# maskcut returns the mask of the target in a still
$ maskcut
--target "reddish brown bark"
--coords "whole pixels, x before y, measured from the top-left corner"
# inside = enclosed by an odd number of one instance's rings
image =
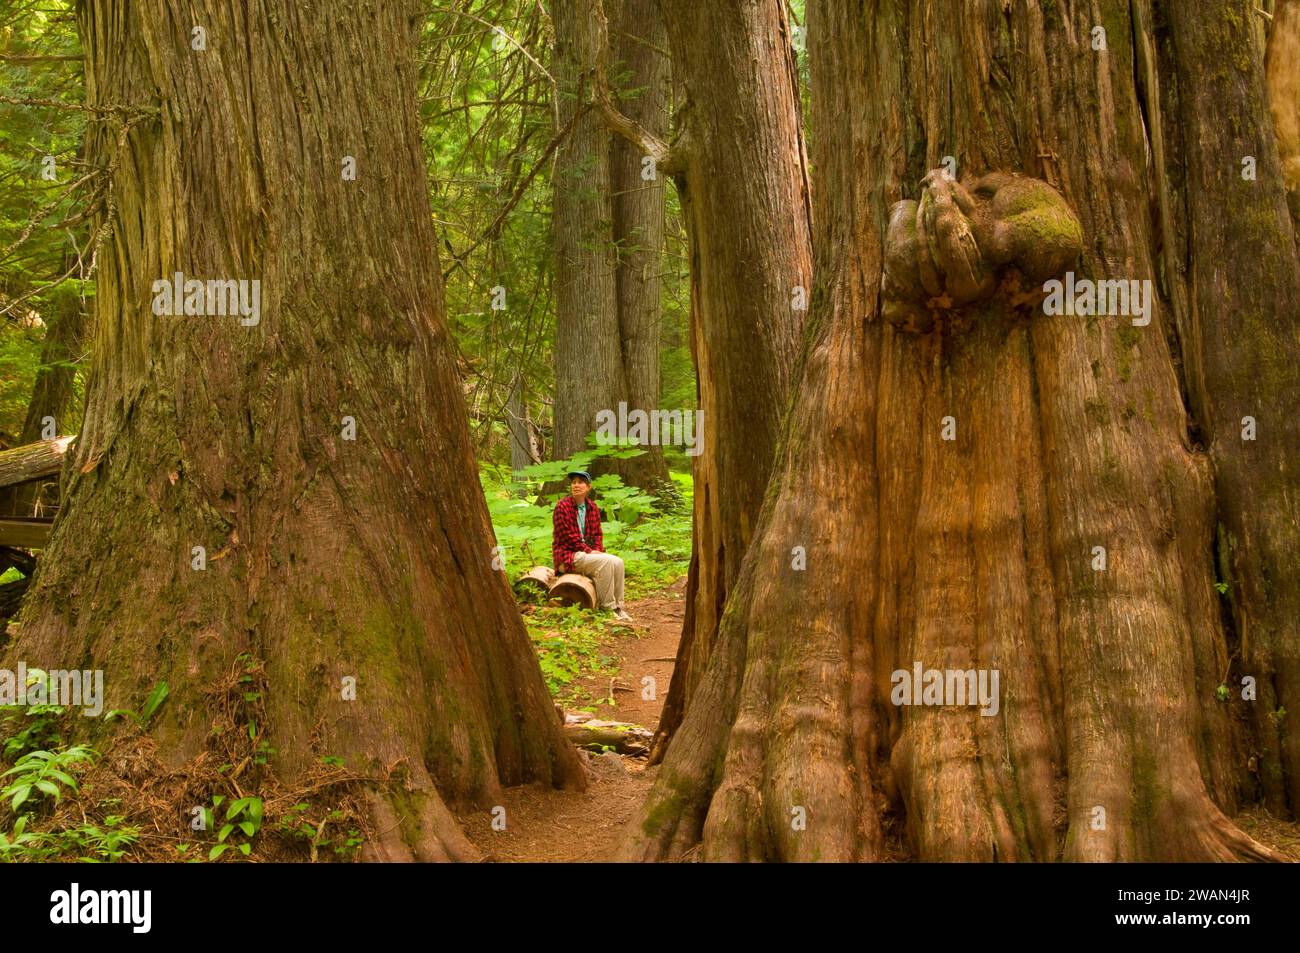
[[[712,652],[721,615],[754,534],[792,384],[806,302],[811,296],[810,203],[793,52],[784,6],[779,0],[739,4],[707,4],[670,0],[663,5],[676,76],[684,95],[683,120],[667,166],[673,171],[690,240],[692,352],[697,370],[698,405],[702,413],[702,452],[695,458],[693,544],[683,634],[674,675],[656,736],[655,757],[659,758],[695,693]]]
[[[1214,588],[1214,527],[1235,505],[1221,490],[1228,461],[1198,446],[1188,431],[1192,357],[1174,299],[1208,305],[1213,292],[1160,261],[1168,234],[1184,236],[1191,260],[1218,261],[1219,295],[1247,296],[1266,329],[1291,325],[1274,290],[1288,285],[1295,245],[1278,242],[1248,290],[1232,280],[1242,259],[1259,253],[1235,236],[1202,235],[1195,199],[1149,214],[1165,173],[1154,161],[1152,91],[1210,119],[1194,90],[1215,43],[1225,84],[1262,99],[1260,51],[1250,46],[1249,4],[1231,3],[1233,17],[1202,16],[1192,5],[1160,5],[1174,43],[1188,65],[1170,68],[1163,54],[1144,61],[1145,8],[1122,0],[1082,5],[980,0],[954,17],[946,4],[839,1],[813,6],[809,30],[813,73],[816,283],[801,380],[759,526],[727,605],[709,665],[646,803],[628,830],[623,857],[802,860],[1194,860],[1275,859],[1228,820],[1248,790],[1248,747],[1229,715],[1243,701],[1215,699],[1233,647]],[[1018,212],[1049,207],[1055,185],[1083,227],[1078,277],[1162,282],[1151,323],[1135,325],[1129,315],[1053,316],[1025,297],[1043,240]],[[911,305],[932,319],[923,333],[882,320],[882,275],[900,246],[884,241],[896,200],[931,202],[933,231],[910,251],[936,267]],[[988,718],[969,706],[899,706],[891,696],[892,674],[914,666],[1000,672],[1000,710]],[[926,174],[952,155],[976,201],[985,172],[1021,173],[1029,191],[986,240],[977,207],[966,211],[949,180]],[[1189,193],[1198,169],[1240,168],[1237,146],[1201,132],[1183,138]],[[1272,235],[1280,231],[1283,188],[1275,161],[1261,164],[1258,197]],[[1281,604],[1294,584],[1258,542],[1253,570]],[[1000,283],[966,297],[956,281],[961,264],[991,268]],[[1268,541],[1273,516],[1251,511],[1236,518]],[[1267,393],[1296,420],[1296,388]],[[972,260],[959,260],[962,230],[979,238]],[[807,548],[807,570],[790,565],[794,545]],[[1204,34],[1180,38],[1179,17]],[[1276,480],[1279,474],[1253,472],[1243,482]],[[994,262],[1008,234],[1013,254]],[[1258,149],[1277,148],[1259,128]]]
[[[177,766],[206,752],[217,703],[206,690],[242,664],[264,669],[267,684],[254,734],[276,749],[269,770],[283,780],[301,779],[322,756],[340,757],[355,771],[394,778],[370,791],[375,835],[364,848],[371,859],[476,859],[446,805],[493,806],[502,786],[528,782],[581,786],[581,769],[563,737],[505,579],[492,569],[492,534],[472,459],[464,402],[445,321],[415,101],[417,7],[401,2],[363,8],[347,3],[257,2],[234,16],[231,4],[104,1],[81,8],[89,100],[134,118],[111,194],[111,238],[101,250],[97,279],[93,381],[64,506],[24,608],[20,637],[7,653],[32,665],[104,668],[108,708],[137,708],[153,684],[165,680],[172,691],[152,730],[160,758]],[[196,279],[261,280],[261,321],[245,327],[232,316],[159,316],[151,310],[152,282],[177,272]],[[88,161],[107,165],[119,135],[114,123],[98,123],[88,135]],[[193,25],[205,30],[206,50],[194,49]],[[340,691],[347,676],[356,679],[355,702]],[[206,547],[206,568],[195,570],[195,546]],[[345,156],[356,159],[356,179],[344,176]]]

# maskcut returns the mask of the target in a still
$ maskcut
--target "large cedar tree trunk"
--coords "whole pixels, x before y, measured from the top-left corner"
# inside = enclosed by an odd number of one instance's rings
[[[683,632],[674,675],[656,737],[654,757],[659,759],[699,683],[711,653],[722,612],[756,528],[790,394],[806,303],[811,297],[810,201],[793,49],[782,0],[737,3],[701,3],[696,0],[662,0],[676,76],[684,93],[683,122],[670,157],[690,242],[692,350],[697,373],[702,451],[695,459],[693,541]]]
[[[760,522],[699,689],[622,851],[627,858],[664,859],[698,847],[705,859],[1210,860],[1274,858],[1228,819],[1259,788],[1285,809],[1294,777],[1285,726],[1259,727],[1277,705],[1294,711],[1296,475],[1297,367],[1295,251],[1249,3],[971,1],[955,17],[948,3],[831,0],[811,7],[817,279],[801,384]],[[1159,299],[1150,325],[1136,327],[1128,316],[1049,316],[1013,284],[1053,233],[1019,233],[1012,217],[994,222],[1025,240],[995,286],[961,306],[946,293],[914,302],[936,322],[924,333],[887,322],[881,276],[900,246],[885,243],[895,201],[954,194],[952,179],[930,174],[953,155],[968,186],[992,171],[1034,178],[993,180],[1023,193],[1031,219],[1062,194],[1079,218],[1052,226],[1075,237],[1077,277],[1154,280]],[[914,667],[1000,671],[1000,710],[893,705],[891,674]],[[945,237],[963,234],[950,201],[925,246],[950,265]],[[1216,590],[1215,548],[1228,568],[1229,613]],[[1241,443],[1241,416],[1259,420],[1258,440]],[[1242,699],[1243,675],[1265,684],[1256,702]],[[1258,158],[1257,180],[1240,179],[1244,155]],[[793,546],[807,548],[807,570],[792,568]]]
[[[1164,203],[1184,202],[1168,255],[1187,290],[1178,296],[1177,329],[1184,359],[1188,407],[1214,464],[1219,573],[1227,588],[1235,658],[1230,685],[1249,675],[1257,679],[1260,697],[1246,708],[1252,721],[1258,777],[1267,806],[1277,814],[1300,811],[1300,734],[1279,711],[1300,711],[1300,593],[1296,567],[1300,546],[1300,331],[1300,269],[1286,187],[1296,188],[1294,127],[1276,138],[1255,49],[1238,18],[1253,15],[1249,5],[1227,3],[1195,8],[1173,2],[1163,9],[1169,27],[1160,62],[1177,93],[1156,121],[1162,122],[1169,152],[1158,174],[1170,180],[1158,193]],[[1292,3],[1279,9],[1277,27],[1292,49],[1290,63],[1272,62],[1275,79],[1286,69],[1292,93],[1300,89],[1300,62],[1294,58],[1300,5]],[[1243,179],[1242,158],[1256,157],[1257,178]],[[1254,420],[1255,439],[1242,439],[1248,416]]]
[[[81,7],[89,103],[124,108],[134,121],[114,183],[110,239],[101,250],[97,275],[93,380],[63,508],[32,588],[9,664],[104,668],[108,708],[138,708],[154,683],[166,681],[172,693],[152,729],[159,757],[176,766],[204,754],[219,701],[206,691],[242,667],[265,671],[256,732],[276,749],[271,768],[283,780],[299,779],[325,755],[341,757],[355,770],[394,778],[370,791],[375,833],[364,848],[371,859],[475,859],[448,806],[498,804],[501,786],[528,782],[581,786],[580,767],[565,740],[504,578],[492,569],[492,533],[474,469],[461,388],[446,327],[414,94],[419,4],[261,1],[234,8],[223,2],[99,0]],[[261,321],[245,328],[236,317],[154,316],[151,283],[178,271],[197,279],[261,279]],[[119,132],[105,122],[89,133],[89,161],[107,165]],[[192,569],[195,546],[206,547],[206,569]],[[205,30],[206,50],[192,49],[194,26]],[[343,178],[345,156],[356,159],[356,180]],[[356,701],[344,700],[346,677],[356,678]],[[345,416],[355,421],[355,440],[345,439]]]

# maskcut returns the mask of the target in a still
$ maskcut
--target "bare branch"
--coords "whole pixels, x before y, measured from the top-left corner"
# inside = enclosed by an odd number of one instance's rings
[[[669,174],[684,171],[683,157],[675,149],[618,109],[613,100],[608,81],[607,64],[609,47],[608,36],[608,25],[601,0],[592,0],[593,12],[598,24],[598,38],[593,91],[595,103],[610,130],[621,136],[653,159],[657,168]]]

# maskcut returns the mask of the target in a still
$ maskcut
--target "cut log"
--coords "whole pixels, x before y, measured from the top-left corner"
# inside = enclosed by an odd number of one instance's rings
[[[648,753],[650,741],[653,737],[653,732],[639,725],[599,720],[593,720],[582,723],[565,723],[564,734],[572,743],[581,748],[596,751],[613,750],[620,754],[641,755]]]
[[[559,576],[550,590],[551,597],[567,604],[576,604],[588,609],[596,609],[596,594],[593,581],[585,576],[573,572]]]
[[[66,451],[73,437],[66,436],[21,446],[0,452],[0,488],[11,486],[43,478],[57,477],[61,469]]]
[[[574,573],[557,576],[551,568],[546,566],[537,566],[518,577],[514,585],[517,591],[524,590],[536,591],[567,604],[575,604],[593,610],[596,606],[596,595],[593,582],[587,577]]]
[[[546,566],[537,566],[518,577],[515,583],[516,590],[524,589],[538,591],[544,595],[548,594],[556,579],[554,571]]]

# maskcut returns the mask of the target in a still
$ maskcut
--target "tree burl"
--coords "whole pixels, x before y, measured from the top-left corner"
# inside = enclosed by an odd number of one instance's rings
[[[1059,275],[1080,257],[1083,249],[1083,230],[1079,219],[1057,190],[1042,180],[1014,173],[992,172],[964,186],[945,169],[933,169],[924,177],[920,200],[901,200],[892,207],[885,249],[884,317],[897,327],[922,333],[932,330],[938,313],[955,310],[1001,293],[1009,296],[1014,305],[1031,305],[1040,302],[1042,282]]]

